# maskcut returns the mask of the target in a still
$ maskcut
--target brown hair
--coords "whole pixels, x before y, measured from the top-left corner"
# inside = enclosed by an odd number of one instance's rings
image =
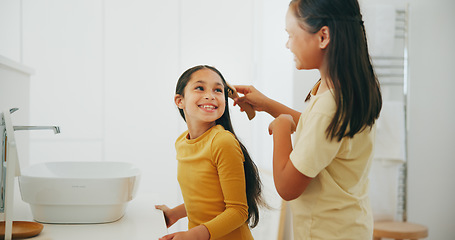
[[[309,32],[316,33],[324,26],[329,27],[330,41],[327,49],[328,69],[328,76],[332,81],[337,109],[333,118],[326,131],[327,137],[331,139],[336,138],[339,142],[344,136],[352,137],[367,127],[371,127],[379,116],[382,105],[382,99],[379,82],[373,69],[368,51],[365,29],[357,0],[292,0],[290,6],[298,20]],[[310,93],[306,100],[310,98]]]

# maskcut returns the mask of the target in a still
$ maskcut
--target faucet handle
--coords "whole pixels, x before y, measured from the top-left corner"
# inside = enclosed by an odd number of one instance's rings
[[[20,109],[18,108],[12,108],[9,110],[11,114],[17,111],[18,110]]]

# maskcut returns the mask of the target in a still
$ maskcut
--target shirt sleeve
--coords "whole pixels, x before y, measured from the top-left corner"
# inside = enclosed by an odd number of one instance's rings
[[[313,178],[317,175],[332,162],[340,148],[341,144],[337,139],[327,139],[326,130],[332,120],[331,116],[319,113],[311,113],[304,119],[300,119],[298,124],[303,124],[297,133],[299,136],[290,155],[290,158],[293,164],[300,172],[309,177]]]
[[[223,212],[211,220],[203,224],[206,226],[210,233],[211,239],[215,239],[225,235],[240,227],[248,219],[248,209],[246,193],[246,188],[244,172],[244,157],[242,151],[238,142],[230,132],[221,132],[216,135],[212,143],[212,156],[217,169],[222,191],[224,196],[225,208],[224,212]]]

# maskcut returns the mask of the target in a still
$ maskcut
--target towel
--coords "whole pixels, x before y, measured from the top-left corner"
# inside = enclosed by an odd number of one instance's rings
[[[393,54],[395,41],[396,13],[395,6],[390,4],[368,4],[362,7],[363,18],[365,26],[366,32],[370,55],[375,56],[389,56]]]
[[[400,170],[401,164],[393,163],[388,163],[381,161],[373,161],[372,163],[369,177],[370,181],[370,201],[372,209],[374,221],[393,221],[400,220],[398,214],[399,182]]]
[[[398,207],[400,168],[405,161],[405,128],[404,107],[403,102],[397,101],[384,101],[380,116],[377,121],[376,139],[375,146],[375,152],[371,167],[369,178],[370,180],[370,195],[374,221],[394,220],[398,220]]]
[[[405,133],[404,110],[404,106],[402,102],[396,101],[384,101],[380,115],[377,122],[375,149],[374,159],[379,160],[385,160],[388,162],[396,161],[397,163],[401,163],[405,162]]]

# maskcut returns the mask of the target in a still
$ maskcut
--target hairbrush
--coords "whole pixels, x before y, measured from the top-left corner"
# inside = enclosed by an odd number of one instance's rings
[[[251,120],[255,117],[255,111],[251,105],[247,103],[238,103],[238,104],[246,113],[250,121]],[[228,97],[232,99],[236,98],[240,97],[239,96],[235,88],[236,87],[234,87],[228,83],[227,84]]]

